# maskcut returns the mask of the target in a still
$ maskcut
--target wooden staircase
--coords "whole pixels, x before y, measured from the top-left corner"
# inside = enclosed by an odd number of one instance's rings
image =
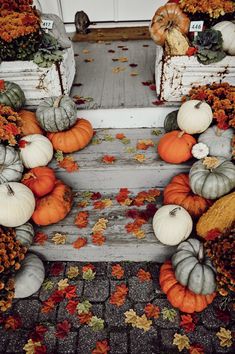
[[[142,226],[146,238],[138,239],[132,234],[126,231],[125,225],[134,220],[125,216],[129,207],[120,205],[115,198],[120,188],[128,188],[134,196],[140,191],[156,188],[162,189],[175,174],[189,171],[190,163],[175,165],[166,163],[159,158],[156,151],[156,146],[160,138],[164,133],[163,128],[136,128],[121,128],[113,129],[97,129],[92,142],[84,150],[71,154],[79,166],[79,170],[71,174],[60,168],[54,159],[50,166],[55,169],[57,177],[71,186],[75,196],[72,210],[68,216],[59,223],[38,229],[48,235],[48,241],[42,246],[36,244],[32,245],[31,250],[49,261],[126,261],[155,261],[162,262],[174,252],[174,247],[166,246],[157,241],[152,228],[152,220]],[[100,192],[103,198],[112,200],[112,205],[102,210],[94,209],[91,200],[86,207],[81,209],[77,206],[86,191]],[[107,228],[104,233],[106,240],[102,246],[93,245],[91,236],[92,227],[101,217],[108,220]],[[89,211],[89,222],[86,228],[79,228],[74,224],[75,216],[80,211]],[[145,150],[136,150],[137,141],[144,139],[151,139],[155,145]],[[66,243],[62,245],[56,245],[51,239],[56,232],[66,234]],[[87,245],[79,249],[73,248],[72,244],[79,236],[86,237]],[[106,164],[101,161],[104,154],[114,156],[117,160],[112,164]],[[123,133],[129,141],[128,145],[115,138],[117,133]],[[145,154],[145,161],[140,162],[135,159],[136,154]],[[161,198],[157,198],[157,206],[161,206]],[[147,118],[146,125],[150,125]]]

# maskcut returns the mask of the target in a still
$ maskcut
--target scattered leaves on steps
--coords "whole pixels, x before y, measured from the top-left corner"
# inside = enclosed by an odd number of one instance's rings
[[[78,237],[76,241],[72,243],[73,248],[78,249],[82,248],[83,247],[87,244],[87,239],[83,237]]]
[[[123,278],[124,274],[124,270],[122,266],[120,264],[116,264],[112,266],[112,270],[111,272],[112,276],[116,278],[116,279],[120,279]]]
[[[141,139],[143,140],[138,140],[136,147],[136,149],[141,150],[146,150],[150,147],[154,147],[154,144],[152,140],[150,139]]]
[[[156,319],[159,318],[160,314],[160,310],[159,306],[157,306],[151,303],[149,303],[145,306],[144,311],[145,313],[147,318],[149,319],[152,318]]]
[[[145,269],[140,268],[137,273],[137,275],[138,279],[142,282],[149,281],[153,278],[152,277],[150,273],[150,272],[143,270]]]
[[[70,266],[67,271],[66,274],[69,279],[73,279],[77,277],[80,273],[78,267],[76,266]]]
[[[67,237],[65,234],[57,233],[56,232],[52,238],[52,242],[53,241],[55,245],[62,245],[66,243]]]
[[[57,338],[62,339],[66,338],[68,335],[70,331],[71,327],[71,325],[69,321],[67,320],[65,320],[57,324],[56,328],[56,332],[55,334]]]
[[[43,232],[37,232],[34,237],[34,243],[38,244],[39,245],[44,245],[47,240],[48,240],[48,236]]]
[[[88,221],[89,213],[87,211],[84,211],[80,212],[76,215],[74,223],[78,228],[84,228],[88,225]]]
[[[230,330],[226,330],[224,327],[220,327],[220,331],[217,332],[216,335],[220,341],[220,346],[223,347],[230,347],[232,344],[232,334]]]
[[[109,348],[108,342],[107,340],[103,340],[101,341],[97,341],[96,343],[96,347],[92,350],[92,354],[108,354],[109,350],[110,352],[110,346]]]
[[[116,285],[115,290],[111,295],[109,302],[112,304],[117,306],[118,307],[122,306],[125,303],[128,292],[128,288],[125,283],[121,283],[120,285]]]
[[[116,157],[114,156],[109,155],[105,155],[103,156],[101,161],[106,164],[112,164],[116,161]]]
[[[181,315],[181,319],[180,326],[181,327],[188,333],[189,332],[193,332],[195,328],[196,325],[194,321],[193,322],[193,317],[189,314],[185,315]]]
[[[177,347],[180,352],[184,349],[189,349],[190,347],[189,339],[186,335],[182,335],[177,333],[173,335],[175,336],[174,337],[173,344],[177,346]]]

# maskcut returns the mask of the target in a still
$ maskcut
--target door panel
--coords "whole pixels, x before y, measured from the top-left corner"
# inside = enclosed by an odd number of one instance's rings
[[[153,16],[155,12],[158,7],[165,4],[167,0],[118,0],[116,1],[117,5],[117,10],[116,21],[143,21],[150,20]]]

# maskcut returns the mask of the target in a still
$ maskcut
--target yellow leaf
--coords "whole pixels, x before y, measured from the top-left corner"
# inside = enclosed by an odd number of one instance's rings
[[[145,232],[141,229],[137,229],[139,230],[133,230],[133,234],[135,235],[137,239],[141,239],[145,238]]]
[[[174,337],[173,344],[177,346],[179,351],[181,352],[184,348],[187,349],[191,348],[190,347],[189,339],[186,335],[182,335],[177,333],[173,335],[175,336]]]
[[[136,313],[133,309],[129,309],[131,310],[125,312],[124,314],[126,318],[125,319],[125,323],[132,324],[132,325],[136,324],[137,319],[138,317]]]
[[[136,154],[134,157],[134,159],[141,163],[145,161],[146,160],[146,156],[143,154]]]
[[[216,336],[219,338],[220,342],[220,346],[223,347],[230,347],[232,344],[232,334],[230,330],[226,330],[224,327],[220,327],[220,331],[216,333]]]
[[[53,237],[52,236],[52,240],[56,245],[65,244],[66,242],[67,236],[64,234],[59,233],[55,233]]]
[[[112,70],[112,73],[117,73],[125,71],[125,68],[124,67],[116,66],[118,67],[114,67]]]
[[[103,218],[102,218],[100,219],[99,219],[97,223],[93,226],[92,231],[94,233],[100,232],[105,230],[107,227],[108,220]]]
[[[87,54],[90,53],[90,50],[86,49],[83,49],[82,52],[83,54]]]
[[[79,274],[79,270],[77,266],[70,266],[66,274],[69,279],[71,279],[76,278]]]
[[[26,354],[33,354],[35,353],[35,349],[38,347],[41,347],[42,346],[41,342],[33,342],[32,339],[29,339],[27,343],[23,348],[25,350]]]
[[[130,76],[138,76],[139,75],[137,71],[132,71],[130,74]]]
[[[128,62],[128,58],[126,57],[121,57],[117,59],[119,60],[117,61],[122,62]]]
[[[152,321],[147,319],[146,315],[144,314],[140,317],[139,315],[136,321],[135,326],[136,328],[143,329],[146,333],[146,331],[150,330],[152,323]]]
[[[69,286],[68,282],[68,278],[64,278],[66,279],[61,279],[58,283],[58,290],[63,290]]]
[[[112,200],[110,199],[104,199],[101,201],[105,204],[105,208],[112,206]]]

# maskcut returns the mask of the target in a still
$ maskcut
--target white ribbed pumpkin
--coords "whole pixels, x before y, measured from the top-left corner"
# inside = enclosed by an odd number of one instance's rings
[[[154,216],[153,221],[153,228],[155,235],[158,240],[164,244],[169,245],[176,245],[188,238],[192,230],[193,224],[192,219],[189,213],[182,207],[178,205],[171,204],[169,205],[165,205],[158,209]]]
[[[224,51],[231,55],[235,55],[235,25],[233,22],[227,21],[223,21],[218,23],[212,28],[221,32],[223,40],[222,46]]]
[[[189,134],[195,134],[200,133],[206,130],[210,125],[213,119],[213,115],[211,107],[205,102],[197,100],[190,100],[183,103],[180,108],[177,117],[177,121],[179,128]]]
[[[212,156],[219,156],[223,157],[227,159],[231,159],[232,155],[232,143],[233,133],[234,135],[233,129],[222,130],[220,129],[216,126],[211,126],[213,127],[210,127],[204,132],[199,136],[198,141],[199,143],[203,143],[207,145],[209,149],[209,154]]]
[[[21,267],[17,273],[16,271],[15,280],[15,298],[25,298],[30,296],[37,292],[41,286],[44,280],[45,276],[45,271],[43,263],[39,257],[31,253],[27,253],[25,259],[21,262]]]
[[[19,144],[20,148],[20,156],[22,160],[25,167],[28,168],[33,168],[41,166],[46,166],[51,160],[53,156],[53,147],[49,139],[44,136],[40,134],[33,134],[26,136],[20,140]]]
[[[12,181],[18,181],[21,179],[24,168],[23,164],[20,158],[18,153],[13,147],[0,144],[0,184]]]
[[[16,235],[16,239],[20,241],[20,243],[28,248],[29,248],[33,241],[34,235],[34,229],[32,225],[28,222],[15,228]]]
[[[33,194],[31,190],[22,183],[14,182],[10,182],[5,184],[0,185],[0,225],[8,227],[16,227],[25,223],[30,219],[34,211],[35,207],[35,199]]]

